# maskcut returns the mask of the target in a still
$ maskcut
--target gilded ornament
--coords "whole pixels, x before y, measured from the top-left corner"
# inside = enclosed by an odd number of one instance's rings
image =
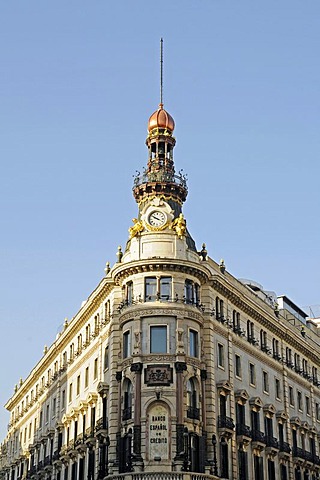
[[[128,232],[129,230],[130,239],[134,238],[136,236],[144,230],[144,227],[141,221],[140,222],[137,218],[133,218],[132,220],[134,224],[133,226],[129,227]]]
[[[180,239],[182,239],[186,232],[186,221],[182,213],[180,213],[178,217],[173,221],[170,227],[171,229],[175,230],[175,231]]]

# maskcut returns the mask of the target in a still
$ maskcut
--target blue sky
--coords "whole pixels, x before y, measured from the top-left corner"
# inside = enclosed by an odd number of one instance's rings
[[[251,278],[279,294],[286,294],[301,307],[320,304],[319,213],[320,92],[319,30],[320,4],[319,0],[269,0],[265,2],[242,0],[177,0],[166,4],[143,1],[78,0],[46,2],[30,0],[26,2],[0,2],[0,161],[1,165],[0,306],[1,341],[0,358],[0,404],[4,405],[21,377],[25,378],[42,354],[43,346],[52,342],[65,317],[71,318],[101,279],[106,260],[115,263],[118,244],[125,245],[128,228],[137,210],[132,194],[132,175],[146,164],[147,152],[144,144],[148,117],[157,107],[159,100],[159,40],[162,35],[165,43],[164,104],[176,121],[175,165],[189,175],[189,195],[184,210],[188,226],[199,247],[205,241],[210,256],[218,261],[223,257],[228,270],[237,277]],[[0,437],[4,438],[8,419],[5,409],[0,409]]]

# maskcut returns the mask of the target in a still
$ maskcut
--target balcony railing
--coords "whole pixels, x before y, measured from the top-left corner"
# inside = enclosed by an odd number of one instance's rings
[[[151,173],[143,172],[142,174],[138,173],[134,178],[134,188],[135,188],[143,184],[150,183],[158,182],[165,183],[173,183],[182,186],[187,191],[187,180],[186,176],[181,173],[177,175],[163,171],[158,171],[160,172],[155,172]]]
[[[189,406],[187,410],[187,416],[188,418],[193,419],[199,420],[200,418],[200,409],[195,407]]]
[[[122,419],[123,421],[128,420],[132,418],[132,408],[130,407],[126,407],[128,408],[123,409]]]
[[[252,430],[252,441],[260,442],[265,444],[266,442],[265,434],[262,432],[258,430]]]
[[[244,424],[237,424],[236,427],[236,434],[239,436],[245,436],[251,438],[252,434],[251,429],[250,427]]]
[[[227,416],[220,416],[222,415],[218,416],[218,428],[225,428],[230,430],[234,430],[235,426],[235,425],[232,418]]]
[[[286,442],[281,442],[280,440],[279,444],[279,448],[280,452],[288,453],[289,454],[291,453],[291,449],[290,445]]]
[[[275,437],[271,436],[267,436],[269,435],[265,436],[266,444],[267,447],[270,447],[274,449],[279,449],[279,443],[278,441]]]
[[[121,302],[118,307],[118,312],[120,313],[126,308],[137,305],[145,303],[154,302],[167,303],[171,303],[189,305],[195,307],[204,312],[205,306],[195,299],[184,297],[180,298],[177,294],[175,296],[171,297],[167,295],[161,295],[158,293],[154,295],[148,295],[144,298],[140,295],[135,299],[130,300],[130,301],[126,299]]]

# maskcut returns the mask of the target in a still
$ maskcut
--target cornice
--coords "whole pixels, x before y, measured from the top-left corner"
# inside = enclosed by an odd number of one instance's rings
[[[241,292],[228,282],[226,278],[215,275],[209,280],[213,287],[213,288],[229,300],[238,308],[265,328],[287,344],[291,346],[296,350],[304,355],[316,365],[320,366],[319,349],[318,353],[311,350],[310,348],[310,344],[299,335],[295,334],[292,330],[289,325],[285,325],[284,321],[280,318],[275,316],[273,309],[266,304],[265,306],[265,310],[263,310],[259,302],[254,301]]]
[[[128,277],[134,275],[147,273],[170,272],[180,272],[184,274],[193,276],[199,280],[201,284],[205,284],[208,280],[211,272],[201,264],[198,265],[187,260],[183,260],[164,258],[158,258],[156,259],[147,259],[129,263],[127,264],[119,264],[119,266],[115,268],[113,272],[115,284],[120,285]]]

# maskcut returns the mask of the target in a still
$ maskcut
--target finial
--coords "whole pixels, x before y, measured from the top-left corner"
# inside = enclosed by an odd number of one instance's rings
[[[160,41],[160,102],[159,107],[162,108],[163,106],[163,38],[161,38]]]
[[[106,262],[106,265],[104,270],[106,275],[110,272],[110,262]]]
[[[47,345],[44,345],[43,353],[44,355],[48,352],[48,348]]]
[[[118,250],[116,254],[118,258],[117,262],[120,263],[121,263],[121,262],[123,255],[122,249],[121,246],[118,246]]]
[[[206,245],[204,242],[202,245],[202,249],[199,253],[199,254],[203,261],[207,260],[207,254]]]
[[[64,326],[64,331],[68,326],[68,318],[66,317],[64,321],[63,328]]]
[[[22,386],[23,382],[22,378],[20,376],[19,384],[20,388]]]
[[[226,269],[225,264],[223,259],[221,259],[219,267],[221,272],[222,273],[224,274]]]

